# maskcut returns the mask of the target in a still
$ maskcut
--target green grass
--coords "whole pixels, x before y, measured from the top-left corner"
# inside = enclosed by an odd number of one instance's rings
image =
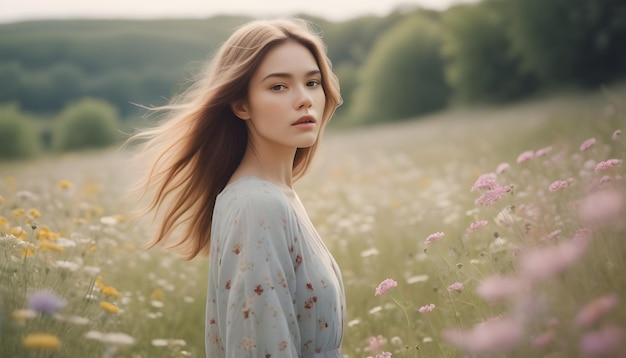
[[[296,186],[309,214],[342,268],[347,293],[348,320],[343,345],[344,353],[352,358],[378,354],[367,350],[369,337],[384,336],[380,350],[393,352],[394,356],[459,357],[463,354],[442,339],[442,331],[451,328],[466,329],[493,316],[519,313],[518,298],[491,305],[474,291],[481,280],[496,273],[516,274],[518,254],[533,247],[546,246],[545,235],[559,228],[563,231],[556,242],[565,242],[582,226],[570,204],[584,197],[588,183],[594,178],[592,164],[611,158],[625,159],[626,139],[611,140],[614,129],[625,129],[624,85],[605,92],[556,96],[495,108],[455,109],[410,122],[328,132],[312,169]],[[208,263],[202,258],[187,262],[159,249],[144,251],[141,247],[151,225],[124,220],[131,206],[124,194],[135,174],[123,151],[101,151],[47,158],[30,162],[0,164],[0,215],[8,221],[0,229],[5,234],[21,226],[26,244],[4,237],[0,265],[0,350],[12,357],[166,357],[203,356],[204,306]],[[523,357],[544,355],[559,352],[565,356],[577,356],[579,339],[590,329],[576,329],[570,324],[577,311],[592,299],[615,291],[621,298],[626,292],[626,249],[623,223],[594,227],[594,239],[584,256],[557,276],[533,284],[529,296],[543,298],[541,312],[528,312],[523,339],[510,352],[492,356]],[[480,174],[492,172],[504,161],[512,168],[498,177],[499,184],[513,184],[516,188],[493,206],[485,207],[473,204],[481,192],[469,190]],[[16,320],[14,311],[26,308],[28,295],[41,287],[53,289],[68,302],[57,317],[47,315]],[[62,346],[52,351],[23,348],[22,338],[35,331],[57,335]],[[44,226],[75,244],[58,251],[37,249],[39,231]],[[86,331],[121,332],[134,338],[134,344],[126,346],[85,338]],[[515,159],[522,151],[553,147],[548,156],[517,164]],[[545,348],[531,348],[532,339],[551,328],[555,338]],[[374,296],[377,285],[388,277],[399,282],[387,295]],[[559,193],[546,190],[551,181],[573,177],[572,185]],[[626,314],[622,304],[603,319],[624,326]],[[490,221],[487,226],[468,236],[465,231],[471,222],[482,219]],[[103,300],[115,304],[122,310],[117,314],[106,313],[99,305]],[[97,288],[99,283],[118,289],[120,297],[107,296]],[[442,239],[428,246],[423,243],[427,236],[438,231],[446,233]],[[579,152],[580,143],[593,136],[598,141],[589,151]],[[463,292],[449,292],[446,287],[455,281],[464,283]],[[612,180],[613,190],[624,197],[624,181]],[[426,315],[416,309],[432,302],[437,307]],[[62,269],[57,261],[75,262],[76,270]],[[68,179],[73,187],[61,190],[56,183]],[[22,257],[22,247],[35,249],[33,256]],[[27,216],[31,207],[42,213],[38,219]],[[607,173],[625,176],[623,165]],[[512,225],[500,220],[506,212]],[[560,323],[552,329],[548,321]],[[67,317],[82,317],[85,322]]]

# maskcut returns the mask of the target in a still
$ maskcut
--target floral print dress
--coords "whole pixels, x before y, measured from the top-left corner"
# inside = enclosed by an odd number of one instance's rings
[[[340,349],[345,318],[345,299],[342,279],[338,266],[314,228],[296,193],[255,177],[244,177],[228,185],[217,197],[212,226],[206,318],[206,357],[301,357],[312,358],[343,357]]]

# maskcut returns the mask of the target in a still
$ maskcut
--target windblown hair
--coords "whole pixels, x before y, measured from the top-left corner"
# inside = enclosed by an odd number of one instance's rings
[[[133,190],[141,200],[148,199],[138,212],[139,218],[153,213],[153,221],[158,217],[160,221],[147,247],[151,248],[177,235],[177,241],[165,247],[180,253],[185,259],[190,260],[200,254],[205,255],[209,254],[213,212],[217,196],[224,188],[242,159],[248,143],[248,134],[245,122],[235,116],[231,109],[231,104],[247,98],[250,79],[268,52],[276,46],[287,41],[296,41],[310,50],[320,68],[323,87],[326,99],[321,125],[320,138],[324,128],[342,101],[338,82],[326,53],[326,48],[321,39],[304,20],[294,19],[253,21],[238,28],[220,48],[198,80],[168,104],[153,109],[165,115],[159,125],[133,135],[129,140],[142,142],[136,158],[139,164],[147,165],[145,175]],[[312,147],[297,149],[293,165],[293,179],[300,178],[309,167],[319,142],[319,138]]]

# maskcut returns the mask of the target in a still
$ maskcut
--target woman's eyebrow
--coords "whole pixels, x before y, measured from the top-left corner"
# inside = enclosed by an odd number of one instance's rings
[[[282,78],[290,78],[294,77],[293,74],[289,73],[278,72],[276,73],[271,73],[264,77],[261,81],[265,81],[269,78],[275,78],[273,77]],[[318,68],[314,70],[308,71],[304,76],[308,77],[316,75],[321,74],[321,72]]]

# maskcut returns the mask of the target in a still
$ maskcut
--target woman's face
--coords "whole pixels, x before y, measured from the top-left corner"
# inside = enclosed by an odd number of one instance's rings
[[[257,149],[262,147],[285,148],[293,149],[310,147],[316,142],[321,128],[322,118],[326,100],[320,71],[314,56],[306,47],[294,41],[287,41],[270,50],[250,80],[247,100],[239,105],[232,106],[236,115],[247,122],[251,143]]]

